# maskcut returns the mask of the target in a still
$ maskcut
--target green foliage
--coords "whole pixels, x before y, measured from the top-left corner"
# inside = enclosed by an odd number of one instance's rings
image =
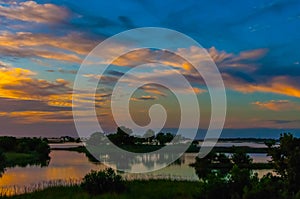
[[[38,138],[20,138],[10,137],[4,136],[6,137],[0,137],[0,151],[4,152],[0,154],[0,167],[12,167],[17,165],[20,166],[26,166],[29,164],[38,164],[43,166],[48,164],[50,148],[46,140]],[[5,156],[5,161],[2,161],[1,156]]]
[[[230,164],[224,156],[212,152],[209,155],[202,159],[197,158],[194,166],[197,174],[201,180],[204,186],[201,198],[222,198],[224,195],[226,198],[247,199],[261,199],[265,198],[274,199],[293,199],[300,198],[300,139],[295,137],[291,134],[283,134],[280,138],[280,145],[275,147],[275,140],[269,140],[266,144],[268,147],[268,153],[272,158],[272,162],[271,164],[275,169],[278,175],[276,176],[269,174],[260,179],[255,175],[253,175],[251,169],[256,168],[257,164],[252,163],[252,159],[240,148],[234,152],[230,159]],[[220,191],[215,190],[220,186]]]
[[[196,157],[196,161],[194,164],[190,164],[195,168],[196,172],[196,173],[200,179],[203,179],[207,177],[211,174],[216,172],[217,171],[221,174],[225,175],[228,173],[232,166],[230,159],[224,154],[222,153],[209,153],[206,157],[202,158]]]
[[[225,179],[217,172],[218,173],[211,173],[206,176],[205,181],[200,184],[200,199],[226,199],[230,198],[229,185]]]
[[[3,152],[0,150],[0,176],[1,178],[2,174],[4,171],[6,163],[6,158]]]
[[[257,179],[259,178],[254,179],[252,183],[251,182],[252,187],[245,190],[245,192],[243,196],[243,199],[254,199],[252,198],[259,199],[267,199],[265,198],[272,199],[279,199],[284,198],[283,195],[283,182],[281,178],[277,176],[274,176],[270,174],[267,174],[259,180]]]
[[[240,168],[250,168],[252,164],[252,159],[250,157],[244,150],[240,149],[235,149],[235,151],[232,156],[231,158],[232,162]]]
[[[280,136],[280,145],[279,147],[269,146],[269,154],[272,158],[272,162],[274,163],[276,172],[282,177],[285,183],[284,184],[287,192],[292,196],[296,194],[300,189],[300,180],[299,182],[300,176],[300,140],[299,138],[295,138],[292,134],[286,134],[286,133]]]
[[[4,137],[0,137],[0,148],[3,152],[7,151],[11,151],[15,150],[15,148],[17,145],[17,139],[15,137],[11,137],[5,136]]]
[[[124,183],[120,175],[117,175],[113,169],[109,168],[103,171],[93,171],[93,170],[83,178],[83,182],[81,183],[81,187],[89,193],[93,195],[101,194],[106,193],[113,193],[111,192],[119,193],[123,191],[124,191],[125,187]]]

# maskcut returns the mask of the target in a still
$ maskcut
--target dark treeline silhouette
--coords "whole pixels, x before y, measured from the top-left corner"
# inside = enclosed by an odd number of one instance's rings
[[[270,141],[266,142],[268,149],[268,154],[272,158],[271,163],[275,169],[276,175],[269,173],[260,179],[252,171],[253,165],[252,160],[244,151],[236,150],[231,157],[225,155],[221,153],[211,153],[203,159],[197,158],[195,163],[191,166],[195,167],[196,172],[200,179],[201,187],[201,191],[200,198],[207,199],[255,199],[296,199],[300,198],[300,139],[294,137],[290,134],[282,134],[279,140],[279,146],[275,146],[275,141]]]
[[[149,144],[164,145],[172,141],[174,137],[174,135],[170,133],[165,133],[161,132],[156,135],[154,131],[150,129],[147,131],[145,133],[142,137],[133,136],[132,133],[133,133],[131,129],[124,127],[118,127],[116,133],[108,135],[109,140],[113,142],[115,145],[119,146],[126,145],[145,144]]]
[[[49,162],[50,156],[49,158],[50,149],[49,145],[45,139],[37,138],[19,138],[13,137],[5,136],[0,138],[0,173],[3,173],[6,167],[22,166],[33,165],[37,165],[46,166]]]

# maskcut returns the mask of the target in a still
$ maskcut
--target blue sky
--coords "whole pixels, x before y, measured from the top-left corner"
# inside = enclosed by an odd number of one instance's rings
[[[269,0],[255,1],[222,1],[135,1],[24,1],[0,0],[0,123],[1,127],[0,135],[31,135],[52,136],[67,134],[76,135],[71,109],[72,87],[76,73],[83,59],[98,43],[111,36],[126,30],[148,26],[168,28],[184,33],[199,42],[212,56],[222,75],[226,88],[228,103],[225,128],[247,130],[252,129],[255,134],[259,128],[280,129],[294,132],[300,129],[300,79],[300,2],[296,0],[273,1]],[[164,96],[158,93],[160,88],[141,89],[133,98],[136,107],[132,112],[138,123],[147,123],[147,117],[140,112],[141,108],[159,102],[165,104],[173,119],[165,125],[169,128],[175,128],[176,119],[174,115],[177,105],[173,103],[171,95]],[[100,91],[101,105],[99,120],[104,123],[108,131],[115,128],[109,110],[109,98],[106,91]],[[120,62],[110,67],[106,74],[108,81],[117,80],[127,70],[131,68],[130,64],[124,64]],[[209,115],[209,92],[199,92],[197,95],[203,110],[203,125],[200,121],[200,128],[206,128]],[[192,75],[186,71],[185,76],[191,80],[194,88],[205,89],[205,85],[200,81],[192,79]],[[140,62],[127,55],[124,59],[134,62]],[[152,57],[150,52],[140,52],[146,57]],[[91,82],[95,77],[87,74]],[[150,73],[154,71],[144,71]]]

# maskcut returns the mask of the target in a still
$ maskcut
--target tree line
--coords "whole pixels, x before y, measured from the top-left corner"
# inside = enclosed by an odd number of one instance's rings
[[[230,156],[220,153],[211,153],[203,159],[196,158],[196,162],[192,165],[200,179],[201,186],[200,187],[201,190],[200,199],[212,199],[216,198],[221,199],[262,199],[266,198],[271,199],[300,199],[300,139],[295,137],[291,134],[281,134],[279,141],[279,146],[275,146],[275,141],[270,141],[266,142],[268,149],[268,155],[271,156],[271,162],[274,168],[275,174],[269,173],[261,178],[258,178],[257,174],[253,174],[252,169],[253,161],[245,152],[238,150]]]

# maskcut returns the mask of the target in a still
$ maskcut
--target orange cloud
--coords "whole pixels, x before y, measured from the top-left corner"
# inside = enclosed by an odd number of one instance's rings
[[[293,110],[300,110],[300,105],[297,104],[288,100],[269,100],[271,101],[263,102],[258,101],[251,103],[254,105],[260,107],[258,108],[266,109],[274,111],[278,111]]]
[[[227,74],[222,74],[226,85],[227,86],[237,91],[243,92],[244,93],[263,92],[270,93],[274,93],[289,96],[300,98],[300,88],[296,87],[294,82],[291,81],[287,76],[283,76],[275,77],[271,79],[268,81],[260,83],[252,83],[240,81],[239,79],[235,79],[235,78]]]
[[[49,111],[19,111],[15,112],[0,112],[0,116],[5,117],[13,118],[15,119],[14,121],[18,123],[27,124],[35,123],[48,122],[72,122],[73,120],[73,118],[72,111],[57,111],[53,112]]]
[[[71,91],[72,90],[69,86],[70,83],[67,81],[62,79],[58,79],[54,82],[51,82],[44,80],[33,78],[35,73],[29,70],[18,68],[0,68],[0,97],[7,98],[23,100],[39,100],[48,102],[50,104],[54,104],[57,106],[71,106],[71,98],[72,100]]]
[[[14,34],[9,32],[5,32],[0,35],[0,46],[20,48],[29,47],[41,47],[45,48],[45,46],[57,48],[65,50],[76,53],[81,55],[85,55],[89,53],[100,41],[91,40],[86,38],[81,34],[77,33],[71,33],[65,36],[56,36],[44,34],[36,34],[28,32],[18,32]]]
[[[82,59],[82,55],[86,55],[97,45],[99,41],[87,39],[82,35],[77,33],[72,33],[65,36],[55,36],[43,34],[36,34],[25,32],[19,32],[15,34],[8,32],[4,32],[0,34],[0,53],[3,55],[17,57],[37,57],[62,61],[81,63]]]
[[[0,4],[0,16],[3,16],[9,19],[40,23],[56,23],[61,22],[66,20],[70,15],[69,11],[66,8],[57,6],[53,4],[39,4],[34,1],[27,1],[23,2],[12,4],[8,6],[1,6]]]
[[[266,49],[256,49],[252,50],[244,51],[238,54],[228,53],[224,51],[218,51],[214,46],[206,50],[195,46],[192,46],[188,48],[179,48],[176,52],[172,52],[160,50],[154,50],[144,49],[133,51],[117,58],[112,64],[119,66],[135,66],[140,64],[151,63],[160,63],[171,66],[184,71],[193,71],[193,66],[184,59],[187,57],[194,63],[198,63],[198,65],[204,64],[208,61],[213,60],[220,67],[234,67],[253,68],[255,65],[252,63],[248,63],[252,60],[256,60],[260,58],[266,54],[268,50]],[[107,53],[113,55],[117,52],[113,51]],[[182,56],[184,57],[180,57],[179,54]]]

